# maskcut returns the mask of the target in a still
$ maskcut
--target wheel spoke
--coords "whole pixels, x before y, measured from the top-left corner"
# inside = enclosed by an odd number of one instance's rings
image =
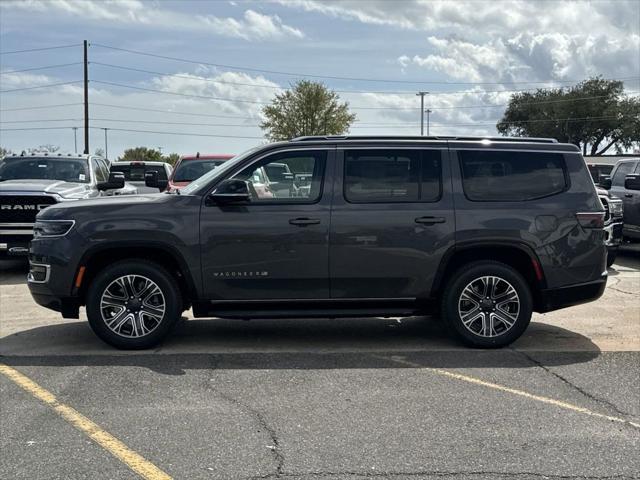
[[[131,274],[119,277],[113,280],[104,290],[100,301],[100,311],[105,325],[113,332],[123,337],[134,338],[144,337],[156,329],[163,321],[166,308],[165,297],[159,286],[153,280],[141,275]]]
[[[474,334],[483,337],[493,337],[504,334],[517,322],[520,310],[520,299],[516,290],[506,279],[496,276],[486,275],[473,279],[461,292],[458,302],[458,313],[460,320],[465,327]]]

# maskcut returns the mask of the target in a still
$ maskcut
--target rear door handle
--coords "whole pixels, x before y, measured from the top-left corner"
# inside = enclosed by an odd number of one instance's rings
[[[289,222],[291,225],[304,226],[320,224],[321,223],[320,219],[308,218],[296,218],[294,219],[290,219]]]
[[[627,198],[632,198],[633,196],[633,194],[625,194],[624,196]]]
[[[431,225],[441,223],[445,223],[446,219],[443,217],[422,216],[424,217],[421,217],[415,218],[415,222],[420,224],[427,225]]]

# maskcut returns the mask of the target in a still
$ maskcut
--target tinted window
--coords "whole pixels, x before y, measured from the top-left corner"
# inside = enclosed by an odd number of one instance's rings
[[[113,172],[119,172],[124,174],[126,181],[141,182],[145,182],[145,174],[151,171],[154,171],[158,172],[158,180],[167,180],[166,170],[165,170],[164,166],[144,165],[112,165],[110,171]]]
[[[190,159],[188,160],[183,160],[179,165],[175,171],[173,181],[178,182],[190,182],[200,177],[206,173],[214,169],[223,164],[226,160],[204,159]]]
[[[626,175],[632,173],[634,166],[634,162],[623,162],[625,163],[620,163],[614,174],[612,178],[612,185],[617,186],[624,187],[624,184]]]
[[[459,151],[459,155],[463,178],[463,185],[466,196],[471,200],[480,201],[523,201],[547,196],[562,192],[567,187],[563,154],[536,152],[484,151]]]
[[[374,150],[345,150],[344,194],[347,201],[354,203],[404,202],[435,201],[440,197],[441,179],[441,153],[436,150],[378,149]]]
[[[252,202],[270,202],[307,203],[316,202],[320,197],[327,151],[305,151],[303,152],[282,152],[271,155],[253,164],[239,173],[234,177],[249,181],[250,190],[252,195]]]

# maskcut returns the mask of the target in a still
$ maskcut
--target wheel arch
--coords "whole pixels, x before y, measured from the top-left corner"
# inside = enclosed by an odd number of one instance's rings
[[[530,287],[535,311],[537,311],[541,301],[540,293],[546,286],[544,275],[540,261],[532,248],[522,242],[500,241],[474,241],[454,246],[445,253],[434,278],[430,296],[435,299],[440,297],[451,275],[462,266],[473,261],[484,260],[491,260],[501,262],[514,268],[524,277]]]
[[[189,269],[186,261],[176,249],[169,245],[159,242],[142,242],[124,241],[90,249],[82,257],[78,265],[78,270],[74,278],[73,294],[79,298],[81,304],[85,304],[88,287],[93,279],[106,265],[123,260],[137,260],[142,259],[153,262],[163,267],[176,279],[187,309],[198,297],[198,289]],[[85,268],[79,289],[75,283],[79,271],[81,267]]]

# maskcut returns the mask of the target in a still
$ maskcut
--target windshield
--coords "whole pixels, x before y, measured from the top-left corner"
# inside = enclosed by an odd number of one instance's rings
[[[74,159],[55,157],[6,157],[0,161],[0,181],[29,179],[32,180],[56,180],[77,183],[89,183],[90,179],[88,163],[85,159]]]
[[[262,145],[251,149],[241,154],[234,157],[230,160],[224,161],[220,166],[208,171],[208,172],[193,181],[187,186],[181,189],[179,193],[188,195],[193,193],[219,176],[224,175],[229,170],[262,147]],[[178,181],[176,177],[173,181]],[[191,163],[191,160],[187,161]]]
[[[175,182],[190,182],[200,177],[206,173],[218,167],[228,160],[216,159],[190,159],[188,160],[183,160],[176,169],[173,180]]]

